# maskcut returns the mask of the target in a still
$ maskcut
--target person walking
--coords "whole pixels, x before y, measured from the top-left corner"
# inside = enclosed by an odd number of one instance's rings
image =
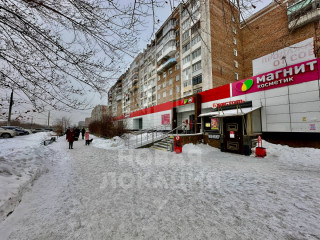
[[[67,139],[69,143],[69,149],[73,149],[73,144],[75,137],[75,131],[74,133],[73,128],[70,128],[70,129],[67,134]]]
[[[81,132],[82,136],[82,141],[84,138],[85,132],[86,132],[85,128],[82,128]]]
[[[89,137],[90,139],[89,131],[88,129],[85,133],[85,145],[89,145],[90,144],[90,140]]]

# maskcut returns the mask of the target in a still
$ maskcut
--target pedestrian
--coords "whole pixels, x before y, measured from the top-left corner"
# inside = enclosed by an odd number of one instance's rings
[[[86,132],[85,128],[82,128],[81,132],[82,136],[82,139],[84,139],[85,132]]]
[[[85,133],[85,145],[89,145],[90,144],[90,140],[89,137],[90,139],[89,131],[88,129]]]
[[[69,143],[69,149],[73,149],[73,144],[75,137],[75,131],[74,133],[73,128],[70,128],[70,129],[67,134],[67,139]]]

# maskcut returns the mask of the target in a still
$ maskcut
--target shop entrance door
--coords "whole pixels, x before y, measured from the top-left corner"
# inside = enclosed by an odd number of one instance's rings
[[[242,117],[231,117],[229,118],[224,118],[223,121],[224,144],[224,151],[229,152],[238,153],[242,154],[243,152],[243,132]]]
[[[195,133],[195,115],[193,114],[189,116],[189,126],[190,132],[191,134]]]

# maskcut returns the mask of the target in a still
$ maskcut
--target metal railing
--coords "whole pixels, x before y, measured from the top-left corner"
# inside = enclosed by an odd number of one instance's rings
[[[139,131],[128,134],[125,138],[125,142],[127,147],[130,148],[136,148],[149,144],[154,143],[152,142],[160,140],[163,138],[164,132],[170,130],[170,125],[159,125],[161,126],[152,127],[152,128]],[[135,134],[135,137],[131,136]]]

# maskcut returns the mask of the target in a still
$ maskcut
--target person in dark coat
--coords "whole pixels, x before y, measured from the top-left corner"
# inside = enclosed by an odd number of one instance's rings
[[[73,143],[75,139],[75,133],[72,128],[71,128],[67,134],[67,139],[69,143],[69,149],[73,149]]]
[[[86,132],[85,128],[82,128],[81,132],[82,136],[82,139],[84,139],[85,132]]]

